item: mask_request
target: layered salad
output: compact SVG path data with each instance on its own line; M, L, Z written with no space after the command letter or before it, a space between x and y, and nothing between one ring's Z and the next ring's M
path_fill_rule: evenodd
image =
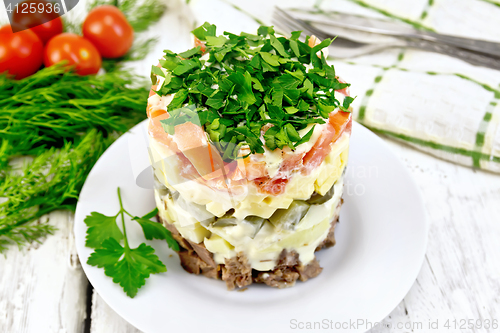
M297 280L305 281L318 275L322 269L315 257L315 251L335 244L334 232L342 203L343 177L347 162L351 127L349 85L340 79L326 60L330 40L320 41L313 36L303 39L298 31L287 38L276 34L272 27L261 26L256 34L243 33L216 35L216 26L206 23L193 31L195 37L194 48L181 53L166 50L158 65L151 68L153 84L148 102L150 157L155 176L155 197L160 220L172 233L180 245L179 255L182 266L189 272L225 281L228 289L241 288L257 282L280 288L293 286Z

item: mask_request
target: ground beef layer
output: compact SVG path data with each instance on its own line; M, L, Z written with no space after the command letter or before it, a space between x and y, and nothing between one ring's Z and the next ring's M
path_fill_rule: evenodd
M307 265L303 265L299 260L299 256L295 251L289 252L285 250L282 251L275 267L273 270L263 272L252 269L243 252L238 253L236 257L225 260L225 264L216 264L212 257L212 254L205 247L203 243L198 244L183 238L173 224L169 224L158 216L158 220L166 226L180 245L180 250L178 253L182 266L187 272L225 281L228 289L242 288L254 283L264 283L272 287L283 288L293 286L297 280L306 281L319 275L322 270L316 258ZM337 215L332 222L327 236L316 249L316 251L330 247L335 246L334 229L339 220Z

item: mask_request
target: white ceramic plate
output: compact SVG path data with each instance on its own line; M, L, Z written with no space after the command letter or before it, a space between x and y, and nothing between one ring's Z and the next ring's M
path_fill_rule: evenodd
M425 254L428 225L421 198L414 182L405 168L380 138L359 124L354 123L344 193L344 203L336 233L337 246L317 253L323 272L317 277L304 283L298 282L295 287L281 290L255 284L243 292L227 291L224 282L190 274L182 270L177 256L161 241L150 242L169 271L165 273L152 275L134 299L128 298L121 288L104 275L103 270L85 264L92 250L85 247L86 226L82 220L93 211L113 216L119 209L116 188L121 187L125 208L135 215L147 213L155 207L152 190L143 187L149 182L141 172L148 164L145 142L145 123L141 123L114 143L99 160L90 173L81 193L76 211L75 232L77 248L84 270L95 289L114 310L133 325L145 332L292 332L318 321L322 328L345 332L366 332L366 322L375 323L381 321L395 308L409 290L418 274ZM127 232L132 246L136 246L143 241L142 231L136 223L128 221Z

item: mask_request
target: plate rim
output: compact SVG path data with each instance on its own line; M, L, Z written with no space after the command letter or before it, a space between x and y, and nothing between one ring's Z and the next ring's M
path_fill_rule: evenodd
M423 238L418 263L414 265L416 273L414 277L405 284L405 286L400 288L401 297L398 296L398 301L386 311L381 311L385 313L377 322L383 321L397 306L406 296L411 289L419 275L423 265L428 245L430 222L427 211L425 207L422 194L413 176L407 168L396 154L385 141L365 126L353 120L353 132L360 130L365 132L375 140L377 144L384 148L388 154L392 155L397 161L398 166L403 170L405 175L411 183L418 200L414 203L422 213ZM99 290L103 290L103 287L94 283L93 273L89 273L89 269L94 268L86 263L88 256L82 256L82 249L84 249L85 231L81 235L81 230L78 226L79 223L84 224L81 210L80 199L78 199L73 226L74 230L75 244L79 258L85 258L84 262L80 259L82 268L87 278L94 288L95 292L97 292L110 308L126 321L138 329L145 331L144 327L134 319L127 316L121 308L115 306L114 302L110 301L106 293L100 293ZM93 167L86 180L80 193L84 192L89 180L100 160L113 152L116 147L126 143L127 136L136 131L140 126L144 126L148 119L147 119L136 125L113 142L99 158ZM78 241L83 239L83 245ZM123 293L124 298L128 296Z

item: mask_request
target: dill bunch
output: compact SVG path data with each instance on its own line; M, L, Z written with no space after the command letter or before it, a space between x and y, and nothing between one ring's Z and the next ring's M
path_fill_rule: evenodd
M98 6L103 5L113 5L122 11L135 32L142 32L146 30L160 19L167 8L164 2L159 0L92 0L87 7L88 11L89 11Z
M74 210L80 190L93 165L108 146L121 134L144 119L149 88L146 79L123 71L123 63L143 59L156 42L156 38L142 39L138 38L125 56L115 59L105 59L102 64L106 74L94 76L80 76L64 68L60 65L42 69L30 77L17 81L9 79L4 75L0 75L0 254L11 244L23 245L28 242L39 241L41 237L53 232L54 228L48 224L39 222L40 217L58 209ZM161 0L93 0L88 7L88 11L98 5L107 4L116 6L123 12L136 33L145 31L160 19L167 8ZM33 157L32 161L24 165L21 170L13 170L11 165L14 158L27 155ZM82 22L65 21L65 30L80 34Z
M0 166L3 170L8 160L14 156L23 155L36 155L44 149L52 147L61 147L65 141L73 141L79 138L90 129L96 128L106 136L115 132L121 133L144 119L144 113L148 92L145 86L145 81L122 72L116 72L93 76L82 76L66 71L62 66L54 66L40 70L35 74L17 82L0 75L0 153Z
M23 245L53 232L54 228L45 223L35 222L42 216L55 210L64 209L74 210L80 190L93 165L108 146L121 134L144 119L148 95L146 80L120 71L94 76L80 76L59 66L54 66L40 70L35 74L17 82L0 75L0 252L4 251L9 244ZM13 170L10 165L14 157L27 155L34 156L32 161L24 165L21 170Z
M166 9L164 2L157 0L145 0L141 1L133 0L116 1L118 0L112 2L124 13L135 32L142 32L147 30L150 25L158 21L162 16Z
M104 138L103 134L96 129L92 129L75 142L66 141L60 149L52 148L44 151L23 166L21 172L8 172L0 184L0 196L3 202L0 203L0 253L6 250L8 245L13 244L22 245L28 242L38 241L43 236L53 233L54 227L46 223L36 222L40 217L55 210L67 209L74 210L76 205L78 195L89 172L99 157L112 142L113 138Z

